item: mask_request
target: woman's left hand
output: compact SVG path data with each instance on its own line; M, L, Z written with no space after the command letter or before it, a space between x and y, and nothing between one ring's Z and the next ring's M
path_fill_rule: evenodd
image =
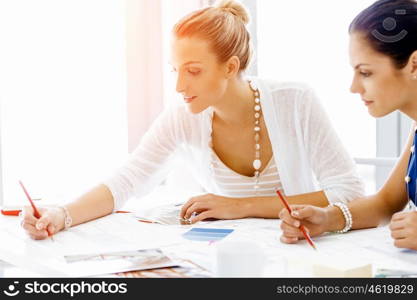
M392 217L391 222L389 227L391 231L391 235L394 240L394 245L399 248L406 248L410 249L417 250L417 210L412 212L401 212L395 213Z
M244 210L245 199L233 198L219 196L211 194L206 194L198 196L192 198L184 204L181 210L180 217L183 219L189 220L191 224L193 224L199 221L210 218L221 219L237 219L245 217ZM195 213L195 216L192 214Z

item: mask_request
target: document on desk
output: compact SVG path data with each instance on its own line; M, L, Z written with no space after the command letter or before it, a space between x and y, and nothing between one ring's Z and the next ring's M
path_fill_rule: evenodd
M64 260L64 256L75 255L92 255L120 251L134 251L146 249L151 249L183 242L180 232L174 231L168 227L156 224L147 224L136 221L133 215L121 214L113 214L93 221L79 225L54 235L53 242L50 238L40 241L36 241L29 238L17 223L3 228L0 232L0 237L4 242L0 246L0 258L8 262L23 268L27 268L40 274L48 276L85 276L94 275L98 272L90 268L83 269L72 266Z
M334 260L347 259L356 260L369 263L379 267L403 269L404 270L417 270L417 251L400 249L393 246L393 242L388 228L385 226L377 228L351 231L344 234L329 234L313 238L318 250L319 251L312 251L304 240L297 244L293 245L289 245L279 242L279 236L276 237L274 243L272 238L268 239L268 248L269 253L280 251L281 255L295 260L299 260L303 259L306 263L322 258L328 261Z
M140 220L167 225L181 225L180 218L180 214L182 203L179 204L169 204L161 205L154 207L143 209L141 209L134 214Z
M64 257L66 262L72 270L88 270L89 275L95 275L91 272L98 274L96 275L137 270L145 270L178 266L174 262L159 249L146 249L144 250L125 251L104 253L89 255L69 255Z
M391 269L401 269L407 271L411 271L415 273L417 270L417 251L414 250L398 248L394 246L394 243L389 231L388 227L382 227L374 230L374 232L370 235L368 244L364 246L364 248L378 254L381 259L379 265L386 268Z

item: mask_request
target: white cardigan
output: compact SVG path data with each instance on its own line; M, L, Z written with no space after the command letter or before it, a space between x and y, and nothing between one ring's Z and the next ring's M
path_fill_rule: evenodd
M294 195L323 190L329 202L346 202L364 195L364 185L357 173L355 165L335 133L325 112L311 88L299 83L282 83L254 78L249 78L260 91L261 105L275 160L285 195ZM223 195L213 179L209 144L212 129L211 118L214 109L209 108L198 114L192 114L183 106L167 108L152 125L126 163L111 176L103 182L110 190L114 198L114 210L118 209L132 196L141 197L150 191L164 179L169 169L169 161L173 156L182 157L184 164L188 166L197 180L207 193Z

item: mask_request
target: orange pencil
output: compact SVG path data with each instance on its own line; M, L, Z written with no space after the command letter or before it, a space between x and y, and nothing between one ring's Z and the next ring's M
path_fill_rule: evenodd
M41 218L41 216L31 197L30 196L22 182L19 179L19 183L23 190L32 207L34 211L34 215L37 219ZM46 230L48 234L49 235L53 241L52 235L46 227Z
M311 238L308 234L304 226L305 225L300 225L300 229L302 232L308 243L316 250L318 250L317 249ZM276 190L276 192L286 208L291 215L292 211L288 203L284 197L282 195L279 190Z

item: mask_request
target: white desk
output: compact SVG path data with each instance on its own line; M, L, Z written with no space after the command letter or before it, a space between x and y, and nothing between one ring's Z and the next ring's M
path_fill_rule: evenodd
M132 239L139 245L141 239L136 232L140 232L149 240L150 236L154 235L167 242L166 245L160 245L161 249L170 256L190 260L208 270L213 272L216 252L216 243L188 241L182 238L181 234L194 227L229 228L234 229L233 233L226 237L225 240L247 240L256 241L263 248L267 261L263 277L310 277L313 262L318 257L313 249L304 241L294 245L283 244L279 241L280 231L279 226L280 220L250 219L242 220L225 220L210 222L202 222L191 226L147 224L135 221L135 232L123 232L120 222L114 226L105 222L101 226L109 226L106 230L110 241L114 239L113 231L120 231L124 239ZM314 238L319 254L330 259L336 259L342 255L347 259L361 259L373 264L374 267L400 268L417 269L417 251L403 251L394 247L387 228L372 229L352 231L345 234L333 234ZM29 258L34 259L38 256L49 254L32 252L40 242L27 239L20 244L27 250L17 249L16 253L9 251L7 256L5 250L10 246L7 240L3 239L0 248L0 258L16 265L21 268L15 268L8 264L0 264L0 276L17 277L21 274L26 277L42 276L35 265L25 268L25 264L19 258L19 254L23 261ZM15 217L7 217L0 215L0 230L5 227L19 228L21 235L23 230L19 226L19 219ZM67 232L59 233L54 237L59 241L61 236L71 234L75 241L82 227L76 226ZM123 215L124 218L130 218L130 223L133 219L133 215ZM99 235L101 240L107 238ZM89 238L94 239L95 235Z

